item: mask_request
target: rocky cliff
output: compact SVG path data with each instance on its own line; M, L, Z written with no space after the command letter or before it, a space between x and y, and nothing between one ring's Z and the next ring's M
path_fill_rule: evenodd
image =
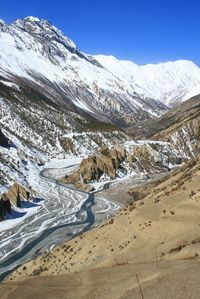
M4 220L6 213L11 214L12 212L12 205L13 205L20 208L21 206L21 200L23 199L28 200L30 197L30 191L20 185L16 182L8 189L9 190L1 195L0 204L0 220Z
M95 154L85 159L81 162L80 167L76 172L63 178L62 181L67 184L73 184L78 188L85 191L92 191L94 187L92 183L107 181L132 175L132 176L156 172L160 172L169 170L173 167L180 165L184 159L174 147L169 143L149 141L150 142L128 142L122 145L118 145L109 147L103 147Z

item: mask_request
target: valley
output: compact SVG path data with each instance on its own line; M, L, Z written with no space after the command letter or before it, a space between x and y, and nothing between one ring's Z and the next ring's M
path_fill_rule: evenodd
M75 186L63 184L60 180L64 175L73 173L79 166L82 159L77 157L70 157L67 159L54 159L46 164L50 167L41 171L36 171L32 180L32 186L39 191L39 196L32 201L22 200L21 208L14 208L10 216L8 214L7 219L0 223L1 236L0 249L0 259L1 263L0 270L0 276L2 280L10 271L26 261L44 253L83 232L98 226L109 218L119 210L122 206L127 204L128 200L127 191L120 188L120 184L125 184L129 182L126 187L145 183L166 175L166 171L163 167L164 173L160 173L160 168L154 170L158 172L157 176L150 172L145 174L145 172L151 165L143 172L141 168L135 172L133 171L125 174L115 180L109 180L105 177L100 183L96 182L95 187L98 189L93 193L87 193L79 191ZM114 189L119 187L119 197L114 195ZM126 200L120 199L124 193ZM109 184L108 189L103 190ZM56 166L61 168L53 168Z
M199 251L199 218L198 214L199 206L199 158L157 182L141 187L140 191L145 192L143 198L127 206L119 211L118 215L99 227L83 234L76 238L59 246L27 263L15 271L0 288L1 294L9 294L13 296L31 296L31 286L35 285L35 292L40 296L44 292L51 298L57 294L65 298L73 298L78 297L87 298L96 294L104 298L131 298L134 293L135 298L140 298L136 275L138 275L142 288L144 296L148 298L168 298L169 294L178 298L190 296L196 299L198 295ZM138 187L130 189L130 195L139 191ZM109 285L109 293L106 291ZM165 289L169 288L168 294ZM177 283L180 289L177 290ZM176 284L171 282L176 280Z
M33 257L43 253L84 231L86 231L109 217L118 210L120 206L103 198L71 189L68 186L60 184L57 180L63 172L65 173L75 166L69 166L66 168L45 170L40 174L39 182L41 198L32 203L24 202L23 208L12 213L13 218L8 219L0 224L1 233L0 252L0 275L1 279L15 267ZM32 209L31 213L28 212L28 209Z
M0 282L0 297L6 299L49 298L97 298L120 299L141 298L141 289L145 299L186 298L199 299L199 258L200 254L199 217L200 189L199 185L200 169L200 68L192 62L184 60L156 64L138 65L130 61L119 60L112 56L86 54L79 49L75 43L49 21L30 16L7 24L0 20Z

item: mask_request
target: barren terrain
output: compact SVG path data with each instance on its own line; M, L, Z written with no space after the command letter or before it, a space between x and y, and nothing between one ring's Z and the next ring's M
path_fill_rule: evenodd
M125 207L117 216L100 227L83 234L28 263L17 269L0 287L0 294L2 298L44 298L44 294L49 298L142 298L137 279L139 280L144 298L199 298L200 291L199 282L199 272L200 237L199 230L200 222L199 218L200 198L200 188L199 184L200 174L200 165L198 160L190 162L181 169L177 170L159 183L152 183L142 187L130 190L131 196L135 196L136 192L143 193L143 199Z

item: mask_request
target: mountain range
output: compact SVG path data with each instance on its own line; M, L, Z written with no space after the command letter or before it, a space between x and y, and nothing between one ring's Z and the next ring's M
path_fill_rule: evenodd
M0 208L0 281L8 275L6 282L0 284L0 298L45 298L120 298L141 298L143 289L145 298L190 298L199 298L198 265L200 253L199 220L200 191L199 187L200 163L200 68L191 61L182 60L141 66L129 61L119 60L112 56L86 54L78 48L74 42L48 21L32 17L17 20L8 26L0 19Z
M161 115L168 107L188 99L200 92L200 69L193 63L189 61L181 61L170 62L153 65L139 66L129 61L121 61L111 56L98 55L94 56L81 52L72 40L67 37L58 29L49 22L32 17L17 20L8 26L1 21L0 28L0 70L1 82L7 86L11 86L18 90L27 85L47 97L52 105L58 105L87 119L92 117L103 122L109 122L123 126L134 123L139 120L147 119Z
M37 167L47 159L70 154L85 156L95 152L102 146L110 146L120 143L128 142L132 139L152 138L169 142L175 147L177 157L192 157L199 152L198 131L198 122L192 115L199 114L198 97L191 100L185 101L192 95L200 92L200 69L190 61L182 61L170 62L153 65L139 66L132 62L118 60L112 56L97 55L93 56L81 52L75 44L50 22L33 17L27 17L7 25L1 20L0 25L0 126L4 135L18 149L17 153L6 152L1 150L0 163L1 179L4 184L3 189L13 181L17 181L22 184L31 185L33 180L28 177L27 167L19 161L27 159ZM145 145L142 150L151 154L152 148ZM167 145L167 156L172 156ZM170 109L174 104L178 107ZM14 167L16 172L10 171ZM160 155L158 150L155 155Z

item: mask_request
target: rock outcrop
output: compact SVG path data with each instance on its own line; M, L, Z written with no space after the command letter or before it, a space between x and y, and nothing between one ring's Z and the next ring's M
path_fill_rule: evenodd
M29 191L28 191L23 187L17 183L15 182L9 189L7 192L2 195L2 197L4 200L6 199L13 203L15 206L19 207L21 206L20 199L20 198L29 199L30 193Z
M10 148L11 144L11 141L5 136L1 130L0 128L0 145L1 147Z
M81 162L80 167L78 171L70 175L65 177L62 181L67 184L74 184L78 188L85 191L91 191L92 188L85 184L89 183L93 181L98 181L103 175L107 176L111 179L116 179L117 171L120 166L125 160L127 156L125 148L123 146L112 149L107 148L109 147L103 146L98 153L92 156L85 159Z
M114 147L110 147L104 146L95 154L85 159L83 159L78 170L62 179L61 181L66 184L74 184L77 188L87 192L93 190L92 183L100 181L105 181L106 179L113 180L119 176L123 176L129 173L135 174L157 172L168 170L169 161L172 165L177 165L181 163L179 155L169 143L149 142L151 143L133 143L135 142L122 145L117 145Z
M5 194L4 192L1 196L0 203L0 221L4 219L6 215L6 213L11 213L11 208L12 204L16 206L17 207L21 207L21 198L28 200L30 196L30 192L23 187L17 183L15 182L9 189Z
M5 198L1 198L0 201L0 221L4 220L4 219L6 215L6 213L9 213L10 215L11 211L11 205L10 201L7 198L3 197Z

